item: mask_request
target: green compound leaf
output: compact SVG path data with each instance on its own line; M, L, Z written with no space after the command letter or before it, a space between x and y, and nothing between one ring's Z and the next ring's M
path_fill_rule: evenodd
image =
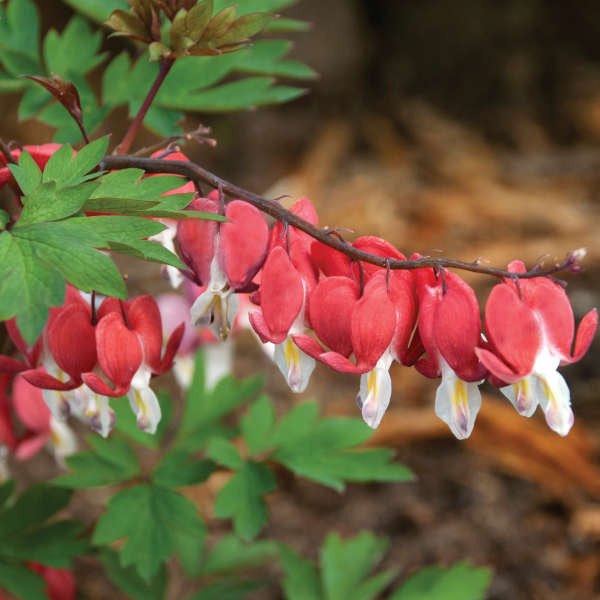
M14 493L15 485L15 479L9 479L0 484L0 509L3 508L6 503Z
M2 561L0 564L0 588L4 588L19 598L26 600L49 600L45 592L46 584L45 580L39 575L35 573L21 564L5 563Z
M55 523L29 531L12 535L9 539L3 540L0 553L4 556L25 561L31 561L41 563L54 568L69 568L73 558L82 554L88 550L87 541L78 539L83 530L83 524L73 521L60 521Z
M182 421L175 442L177 448L192 450L201 450L206 446L210 439L218 436L227 437L233 436L234 430L230 427L225 427L219 422L222 418L229 414L243 403L254 399L262 386L262 379L259 375L238 382L231 377L226 377L219 381L212 390L206 390L204 382L204 364L202 352L198 351L196 355L193 381L187 392Z
M273 491L276 487L275 477L272 471L265 465L249 461L244 463L229 482L219 491L215 501L215 515L221 519L232 518L235 532L241 539L249 540L256 536L266 524L268 516L268 509L263 495Z
M152 475L152 479L155 484L170 487L178 487L196 484L207 480L210 475L215 471L216 467L213 461L204 459L202 460L195 458L186 451L174 450L164 456L160 463L154 469Z
M286 600L320 600L322 596L320 581L315 565L312 561L303 558L287 547L282 545L280 552L280 558L285 577L282 582Z
M125 568L120 565L118 554L108 548L102 548L100 555L100 560L110 580L122 591L135 600L162 600L165 594L167 583L167 575L165 565L161 566L157 573L154 577L147 581L141 578L133 566Z
M0 5L0 61L8 73L14 77L24 73L33 74L44 74L39 58L39 17L35 3L30 0L13 0L6 5ZM25 80L16 80L22 84L17 88L21 89L28 85Z
M412 473L405 466L392 462L393 452L387 449L356 449L371 436L372 432L360 419L338 418L340 417L318 419L318 407L316 403L304 403L296 406L275 425L272 401L262 396L241 420L241 430L251 455L255 455L270 451L270 458L279 462L296 473L342 491L346 481L362 482L373 481L405 481L412 478Z
M89 488L113 484L128 480L140 474L140 466L137 457L130 446L123 440L115 436L108 439L103 439L96 435L87 436L87 441L92 447L93 451L87 452L80 452L68 457L65 461L72 471L53 480L53 484L69 488Z
M278 555L277 543L267 540L259 541L252 543L243 542L234 535L230 534L221 538L214 547L202 566L201 573L207 575L212 575L233 572L266 564Z
M102 34L99 30L93 33L86 20L78 16L74 16L60 34L54 30L50 30L45 37L43 47L44 60L49 73L54 72L67 79L76 74L85 75L101 63L106 58L107 53L98 54L102 40Z
M161 566L173 552L177 553L186 571L193 572L200 560L206 531L204 523L199 519L195 505L178 493L166 487L144 484L121 491L110 499L106 511L98 521L93 536L93 542L98 545L106 545L118 539L125 538L125 543L120 552L120 564L124 567L134 566L141 577L148 580L155 576Z
M0 539L5 539L16 533L43 523L53 515L67 506L72 495L71 491L44 484L36 484L19 496L13 505L0 511Z
M91 19L101 24L105 22L113 11L118 9L127 10L130 8L126 0L63 0L64 2Z
M424 569L411 576L388 600L483 600L492 578L490 569L473 567L467 563L459 563L448 568L434 566Z
M19 161L17 165L12 164L8 166L11 172L24 194L31 194L42 182L42 173L37 164L31 156L28 151L24 150L19 157Z
M266 585L267 581L255 580L242 580L237 577L229 577L207 585L195 594L187 598L187 600L237 600L247 598L248 594Z
M394 576L394 571L388 571L379 575L366 579L369 573L381 561L388 545L385 539L375 537L371 532L364 532L346 541L342 540L339 535L334 533L327 536L321 551L321 578L325 600L369 600L376 597L387 585Z

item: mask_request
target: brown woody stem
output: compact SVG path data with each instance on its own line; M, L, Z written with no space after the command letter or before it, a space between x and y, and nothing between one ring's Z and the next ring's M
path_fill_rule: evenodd
M479 265L479 259L473 262L466 262L454 259L426 257L407 260L401 260L382 257L362 251L331 235L331 230L323 229L315 226L283 207L276 201L268 199L239 187L223 179L194 163L185 161L175 161L145 158L128 155L112 156L105 156L100 167L109 170L131 168L139 168L149 173L176 174L184 176L193 181L206 183L215 189L221 189L229 196L242 199L279 221L299 229L320 242L348 256L355 261L361 261L385 268L393 269L452 268L488 275L500 278L525 279L551 275L560 271L576 270L577 264L583 253L579 250L567 254L563 263L542 269L538 266L524 273L512 273L505 270Z
M139 130L147 113L159 90L175 61L174 59L166 59L160 62L159 72L153 84L139 110L136 116L130 125L123 139L119 145L115 150L115 154L120 155L128 152Z

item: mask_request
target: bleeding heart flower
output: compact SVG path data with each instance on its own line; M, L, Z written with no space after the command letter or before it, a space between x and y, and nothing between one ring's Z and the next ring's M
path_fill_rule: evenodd
M192 321L196 324L209 326L217 338L224 340L230 335L239 303L235 292L249 292L257 289L252 280L264 262L267 251L269 236L268 227L261 213L251 205L240 200L232 200L225 208L226 223L218 223L213 221L185 220L178 223L177 240L182 258L192 271L196 284L207 287L194 303L191 309ZM193 200L190 209L218 213L218 203L213 197Z
M494 382L509 399L520 414L528 417L532 415L539 404L544 412L549 427L561 435L566 435L572 426L574 418L571 406L569 389L564 379L557 371L557 366L579 361L590 346L598 324L597 310L593 309L585 315L579 326L576 337L573 313L568 298L562 287L546 278L539 278L519 280L518 286L514 281L508 280L494 287L486 303L485 320L485 330L489 345L476 351L478 356L495 378ZM526 271L522 261L515 261L509 264L508 270L517 273ZM571 351L575 337L573 353Z
M163 339L161 316L155 300L149 295L136 298L131 304L108 297L102 304L98 312L99 321L96 330L96 344L99 365L104 375L114 384L112 389L97 373L89 372L83 375L84 382L92 391L102 396L116 397L127 394L132 408L137 417L137 424L141 430L154 433L161 416L160 406L154 393L149 385L151 376L163 373L171 368L174 356L182 339L184 328L183 323L173 332L167 342L164 354L161 359Z
M42 392L39 388L29 384L22 375L18 375L13 381L12 392L12 400L15 411L19 419L26 428L26 432L18 441L14 448L14 452L17 459L26 460L35 454L46 445L51 449L58 463L64 467L64 458L77 451L77 441L75 435L65 422L55 418L50 412L44 400Z
M418 333L427 355L416 362L415 366L420 373L430 378L443 377L436 393L435 408L437 416L448 424L454 435L459 439L468 438L472 431L476 417L481 405L481 396L478 387L486 375L486 370L479 361L475 351L481 340L481 326L477 299L472 289L458 276L449 272L440 273L437 277L431 269L418 269L416 273L419 304Z
M311 374L316 364L314 359L303 352L294 344L292 337L296 334L304 334L307 325L305 313L309 288L312 282L301 274L292 263L286 251L278 244L270 251L261 273L260 296L260 311L250 313L249 318L252 326L263 343L274 343L273 359L293 392L300 393L306 389ZM295 240L301 253L301 240Z

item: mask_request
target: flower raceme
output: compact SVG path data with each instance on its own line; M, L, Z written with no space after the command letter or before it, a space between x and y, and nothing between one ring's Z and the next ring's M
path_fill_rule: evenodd
M569 389L563 377L556 370L558 366L575 362L581 359L591 344L598 322L597 310L593 309L584 316L579 326L573 347L575 332L573 312L564 289L549 279L541 277L517 282L508 280L494 287L487 301L485 313L485 329L488 345L476 350L478 357L491 373L490 381L497 386L523 416L530 417L540 404L550 428L564 436L569 432L574 420L570 399ZM522 261L515 261L509 264L508 270L517 273L526 271Z
M26 366L37 368L22 369L23 376L30 384L43 389L44 399L57 419L64 420L71 411L84 414L94 429L106 437L114 424L114 414L107 399L127 394L132 409L136 415L139 428L153 433L161 417L160 406L149 384L152 376L164 373L170 369L184 332L184 323L175 328L167 340L163 354L163 333L160 312L156 301L150 296L141 296L127 303L110 297L103 301L96 314L77 291L69 287L65 303L62 307L52 309L40 342L40 365L33 364L30 351ZM18 329L14 328L13 339L19 340ZM8 367L16 367L11 362Z
M459 440L470 436L482 402L478 386L486 379L504 393L522 415L531 416L539 403L552 430L566 436L573 422L569 390L557 367L579 360L588 349L599 321L595 309L584 317L575 336L574 317L565 290L546 277L515 281L509 279L493 287L486 305L483 336L479 308L474 291L458 276L443 269L395 270L355 261L292 226L276 223L270 230L260 211L242 199L224 203L216 191L205 198L196 197L187 208L225 216L225 222L190 219L178 221L175 236L162 241L177 250L188 271L170 274L173 284L184 276L187 289L195 288L189 319L186 313L191 302L168 298L161 302L167 325L164 332L159 307L151 296L142 296L127 303L108 297L95 312L76 290L69 287L64 306L52 309L42 337L31 347L26 345L14 320L6 322L7 332L23 357L0 356L0 372L12 374L23 372L22 379L43 390L44 399L57 419L64 419L70 410L82 412L95 430L106 436L115 422L108 398L127 394L141 430L155 432L161 409L149 384L151 377L165 372L175 363L182 366L183 384L190 379L190 351L200 343L228 340L241 303L240 320L252 327L294 392L304 392L317 360L337 371L361 375L357 402L367 425L377 428L389 404L393 385L388 371L394 362L411 366L428 378L442 378L435 397L435 411ZM356 239L350 246L385 259L404 260L404 256L386 240L371 235ZM310 200L301 197L290 210L314 226L319 220ZM54 149L42 147L34 157L42 166ZM525 270L522 262L511 262L508 269L516 274ZM192 329L197 326L209 326L210 335ZM193 184L187 182L179 191L191 191Z

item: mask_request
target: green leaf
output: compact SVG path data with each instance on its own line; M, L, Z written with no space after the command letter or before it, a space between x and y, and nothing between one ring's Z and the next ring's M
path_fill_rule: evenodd
M10 479L5 481L0 484L0 508L2 508L13 494L15 487L15 479Z
M196 383L202 381L201 377L191 385L187 393L183 420L180 434L182 435L202 425L213 423L231 412L241 404L255 397L262 386L262 379L259 375L238 382L231 377L226 377L217 383L212 391L204 391ZM198 361L196 364L195 373L199 372Z
M171 398L167 392L163 391L158 391L157 397L161 410L162 417L159 423L155 434L141 431L137 426L137 422L136 417L130 407L128 397L115 398L111 400L111 405L115 412L116 420L116 429L120 431L136 442L151 448L159 448L163 441L166 432L171 421L173 407Z
M45 580L39 575L19 564L4 563L0 562L0 587L4 588L22 600L49 600L45 592L46 584Z
M3 539L27 528L44 522L53 515L68 505L71 497L71 491L44 484L37 484L32 486L19 496L14 504L0 512L0 538Z
M402 465L392 462L393 452L389 450L372 448L358 451L355 447L367 440L373 432L359 419L337 418L328 418L316 420L317 407L309 404L296 406L274 429L270 440L270 445L279 447L271 457L296 473L338 490L344 490L344 481L405 481L412 478L411 470Z
M186 600L235 600L247 598L248 594L264 586L267 582L258 580L241 580L235 576L205 585L202 589Z
M71 218L58 224L52 224L53 228L58 226L68 234L87 238L92 245L103 248L107 246L109 242L118 242L127 243L134 239L149 237L164 230L165 226L160 223L146 219L127 216L94 216L90 217L79 217Z
M277 544L268 540L264 540L251 543L244 542L232 534L221 537L205 561L202 568L202 574L211 575L234 572L267 564L278 554Z
M260 463L246 462L236 473L233 477L219 492L215 501L215 515L221 519L232 518L235 533L243 539L249 540L256 536L266 524L268 516L268 509L263 496L275 489L276 485L273 473L268 467Z
M22 197L24 207L14 229L19 229L29 224L60 220L79 212L97 185L92 182L85 183L69 188L58 190L54 181L39 185L32 193Z
M185 179L179 176L169 175L158 175L144 178L144 172L140 169L125 169L106 174L97 181L101 184L91 197L93 199L118 199L152 201L160 201L159 196L180 188L186 183Z
M421 570L410 577L388 600L483 600L492 578L490 569L473 567L466 563L459 563L446 569L438 566L433 566Z
M65 282L60 273L37 256L35 247L26 241L20 240L17 236L5 231L0 234L0 319L5 320L16 315L18 327L27 343L33 345L42 330L47 319L49 306L60 306L64 302L65 290Z
M36 273L50 266L60 273L63 278L80 290L90 292L94 290L106 295L121 298L127 298L126 290L122 277L117 268L109 257L87 245L88 240L68 221L54 223L37 223L13 230L12 234L23 252L28 251L38 259L36 263Z
M165 594L167 583L167 574L164 565L162 566L154 577L147 581L141 578L133 567L123 568L119 562L118 554L108 548L102 548L100 555L100 560L110 580L122 591L135 600L162 600Z
M134 566L142 577L147 580L153 577L174 551L178 553L186 569L199 561L206 530L204 524L199 518L195 505L180 494L162 486L144 484L121 491L111 498L106 511L97 522L92 541L99 545L105 545L122 538L127 538L120 552L120 562L123 567Z
M65 144L52 154L45 167L43 172L42 181L45 183L53 181L60 185L64 180L68 179L71 166L73 161L74 151L72 147L68 144Z
M140 466L137 457L129 445L123 440L115 436L108 439L103 439L96 435L86 438L94 451L77 453L66 458L66 462L71 472L58 477L53 481L55 485L63 486L69 488L89 488L113 484L128 480L140 474Z
M321 551L321 576L325 600L369 600L377 595L382 589L376 589L375 593L367 595L361 592L361 586L365 577L381 560L387 548L388 543L385 539L375 537L371 532L364 532L346 541L342 540L337 533L328 534ZM378 581L382 588L386 586L392 575L390 574L382 581Z
M86 552L89 544L84 540L77 539L83 531L83 524L73 521L60 521L31 531L13 535L8 539L2 541L1 552L4 556L20 560L37 562L55 568L69 568L73 558Z
M241 420L241 431L244 438L250 454L254 456L270 448L270 434L275 420L275 416L273 404L269 398L263 395L249 408L248 412Z
M246 0L238 5L238 14L239 16L254 12L263 12L278 13L296 3L298 0ZM219 11L230 4L230 0L214 0L214 10Z
M115 252L129 255L151 262L170 265L185 270L186 267L175 254L163 247L160 243L152 241L143 241L137 242L133 241L126 244L115 242L109 244L109 249Z
M280 557L281 563L285 576L282 583L285 594L286 600L320 600L322 597L321 587L316 568L313 562L307 559L301 557L289 548L282 545L280 551Z
M11 220L10 216L8 212L2 209L0 209L0 231L1 231L6 228L6 226L10 221Z
M182 90L177 90L176 94L170 94L166 99L162 94L157 102L179 110L205 112L227 112L255 108L266 105L286 102L297 98L305 93L304 89L286 86L274 85L274 79L269 77L249 77L236 81L227 83L208 89L184 94Z
M125 0L62 0L81 13L100 24L104 22L114 10L121 9L128 10L129 6Z
M311 24L308 22L300 20L288 18L281 18L274 21L265 27L264 33L304 32L311 30Z
M30 194L42 183L42 172L27 150L20 153L18 165L9 165L9 168L16 181L24 194Z
M35 3L30 0L11 0L5 8L0 5L0 60L8 72L15 76L25 73L32 74L44 74L39 61L39 20L38 13Z
M152 479L155 484L170 487L178 487L191 485L206 481L211 474L215 471L216 467L213 461L204 459L199 459L195 458L185 451L179 450L174 450L165 455L158 465L154 469L152 475Z
M215 438L210 441L206 451L207 455L215 461L231 469L240 469L244 467L244 462L237 449L232 443L225 439L221 438Z
M71 166L71 179L67 182L70 186L74 180L88 173L99 164L106 153L109 144L110 136L106 135L86 145L79 150L76 155Z
M73 16L60 35L54 30L49 31L44 40L43 53L48 72L55 72L67 79L76 74L85 75L101 63L106 58L106 53L98 54L102 40L102 35L100 31L92 32L86 20L78 16Z

